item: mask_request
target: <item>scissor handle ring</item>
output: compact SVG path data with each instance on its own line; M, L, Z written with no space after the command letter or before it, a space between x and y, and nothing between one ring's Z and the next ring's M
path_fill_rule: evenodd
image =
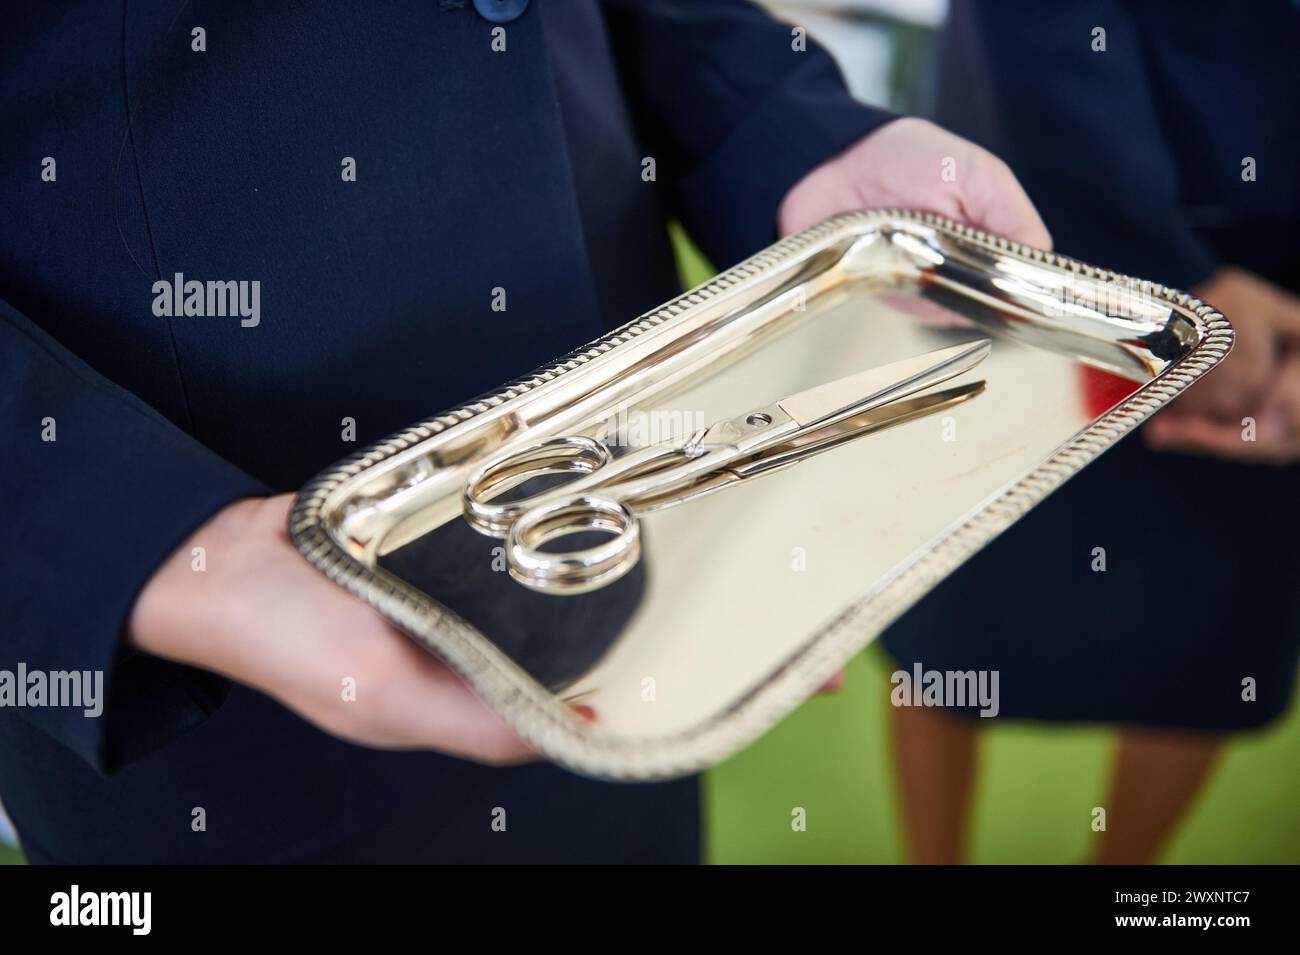
M506 557L512 578L533 590L554 594L578 594L598 589L622 577L638 562L641 551L639 524L631 510L621 502L591 494L528 509L512 525L506 538ZM603 531L614 535L610 540L591 547L554 553L539 549L546 543L559 537L586 531Z
M531 498L496 504L492 499L534 477L567 473L592 473L612 461L610 450L601 442L586 436L566 436L551 439L518 449L489 462L472 472L467 481L462 497L463 513L470 525L479 532L493 537L504 538L514 523L530 506Z

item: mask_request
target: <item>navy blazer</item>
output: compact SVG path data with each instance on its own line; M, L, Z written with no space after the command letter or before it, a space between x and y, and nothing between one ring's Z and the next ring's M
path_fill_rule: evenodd
M740 0L491 0L352 4L129 2L9 5L0 37L0 196L0 398L5 554L0 583L0 670L104 670L110 704L97 720L71 708L0 708L0 794L33 861L274 860L694 860L698 850L695 782L647 786L597 785L544 765L500 771L433 754L371 751L327 736L258 692L123 648L123 620L151 570L208 516L237 498L291 489L356 448L542 364L675 294L665 218L677 215L712 260L726 266L772 242L778 200L807 171L889 118L852 101L822 50L792 51L790 29ZM259 281L259 320L155 314L155 281ZM495 806L508 808L508 833L490 831ZM207 832L191 831L193 808L206 809ZM344 417L356 419L356 444L342 441ZM493 311L494 289L505 289L507 311ZM655 159L655 181L643 180L643 158ZM492 49L500 25L506 49Z

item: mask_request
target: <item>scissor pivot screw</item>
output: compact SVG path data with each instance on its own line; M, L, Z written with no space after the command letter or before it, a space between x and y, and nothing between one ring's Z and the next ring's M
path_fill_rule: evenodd
M770 425L773 419L767 413L757 412L749 415L746 419L747 424L754 427Z

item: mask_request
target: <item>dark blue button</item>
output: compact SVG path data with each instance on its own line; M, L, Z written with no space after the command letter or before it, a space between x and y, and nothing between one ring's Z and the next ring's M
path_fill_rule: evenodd
M530 0L473 0L476 11L487 20L496 23L505 23L516 20L526 9Z

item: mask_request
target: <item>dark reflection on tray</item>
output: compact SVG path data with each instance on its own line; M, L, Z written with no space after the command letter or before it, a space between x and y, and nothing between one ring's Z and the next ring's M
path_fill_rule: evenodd
M559 690L590 670L616 641L639 604L645 588L645 563L640 563L623 578L599 590L578 597L544 595L521 586L510 578L499 550L502 542L476 532L459 518L381 558L380 565L450 609L487 636L533 678L550 689ZM575 534L574 546L591 543L580 540Z

